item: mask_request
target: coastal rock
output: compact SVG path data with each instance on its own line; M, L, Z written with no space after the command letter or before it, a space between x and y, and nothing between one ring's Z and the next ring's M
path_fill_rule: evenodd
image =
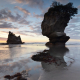
M52 44L56 45L59 44L57 45L61 44L64 45L69 39L71 37L67 36L66 35L66 34L62 32L56 32L52 33L49 37L49 39L50 43L54 43Z
M51 6L48 10L49 11L44 14L44 18L41 25L42 33L43 35L48 37L49 38L49 42L48 45L50 43L55 44L59 44L57 43L62 44L64 44L68 41L70 37L65 35L67 34L65 33L64 32L64 31L69 21L72 17L70 17L75 15L73 14L77 14L77 8L74 8L72 5L72 3L69 3L65 5L59 3L55 1L56 2L53 2Z
M50 10L47 13L45 13L45 15L44 15L44 20L42 21L41 28L42 28L42 33L45 36L49 37L50 34L54 33L54 32L64 32L65 28L67 26L67 24L69 21L70 20L70 17L68 17L67 15L66 16L63 16L59 14L54 13L55 12ZM54 14L53 13L54 13ZM67 17L66 16L67 16Z
M52 43L55 45L55 44L65 44L69 40L70 37L69 36L66 36L66 33L64 33L64 31L66 27L68 22L69 22L70 19L70 17L67 16L66 18L66 15L64 15L62 16L61 14L56 14L56 13L55 14L53 10L48 10L48 12L47 13L45 13L45 15L44 15L44 20L42 21L41 28L42 28L42 33L44 36L47 36L49 38L49 42ZM53 13L54 13L54 14Z
M21 37L20 36L16 36L16 35L9 31L7 42L7 44L21 44L25 43L21 41Z

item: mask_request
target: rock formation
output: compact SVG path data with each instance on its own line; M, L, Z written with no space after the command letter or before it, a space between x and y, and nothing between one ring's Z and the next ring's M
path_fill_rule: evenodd
M72 15L73 17L75 13L76 15L77 13L77 8L72 7L72 3L69 3L65 5L63 5L57 2L53 2L52 6L49 8L48 12L44 14L44 20L43 20L41 25L42 33L43 35L48 37L49 38L49 42L53 44L54 44L54 45L59 43L60 44L64 44L68 41L70 37L65 35L67 34L65 32L64 34L65 27L66 29L67 24L69 21Z
M15 34L13 34L13 33L9 31L7 42L7 44L21 44L25 43L21 41L21 37L19 36L15 36Z

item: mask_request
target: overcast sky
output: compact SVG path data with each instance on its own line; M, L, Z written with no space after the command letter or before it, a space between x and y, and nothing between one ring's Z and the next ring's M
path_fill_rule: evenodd
M0 0L0 42L4 42L5 41L6 43L6 39L8 36L8 32L11 31L17 35L17 36L20 35L21 35L22 40L25 42L44 42L48 41L48 38L44 36L42 36L41 31L41 23L43 19L44 13L47 12L48 9L54 0L5 0ZM78 13L74 18L69 21L68 25L65 30L66 34L70 36L71 39L80 39L80 0L55 0L56 1L57 1L63 4L67 4L68 2L72 2L74 7L78 8Z

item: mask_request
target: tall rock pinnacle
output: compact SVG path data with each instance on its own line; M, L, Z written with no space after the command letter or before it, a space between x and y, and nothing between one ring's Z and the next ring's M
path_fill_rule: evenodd
M49 42L53 44L61 43L65 44L69 39L71 37L67 36L66 37L66 33L64 33L65 27L66 29L67 24L72 17L73 16L75 15L73 14L77 14L77 8L75 8L71 5L74 5L71 3L65 4L67 5L59 4L61 3L54 1L56 2L53 2L47 13L44 14L44 18L41 25L42 33L43 35L48 37L49 38Z

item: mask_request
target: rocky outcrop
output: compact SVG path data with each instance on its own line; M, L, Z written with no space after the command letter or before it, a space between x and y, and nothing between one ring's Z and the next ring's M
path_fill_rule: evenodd
M21 44L25 43L21 41L21 37L19 36L15 36L15 34L13 34L13 33L9 31L7 42L7 44Z
M60 14L59 13L58 14L54 13L54 11L53 10L51 11L50 9L47 13L45 13L45 15L44 15L44 20L42 21L41 28L42 28L42 33L45 36L49 37L50 35L53 34L54 32L64 32L65 28L67 26L67 24L69 21L70 20L70 17L66 15ZM54 13L54 14L53 13Z
M66 34L62 32L54 32L49 36L49 40L51 44L52 43L55 45L62 45L60 44L64 45L65 45L65 44L69 39L71 37L67 36L66 35Z
M58 13L57 14L51 9L49 9L47 13L46 12L44 16L44 20L43 20L41 25L42 31L42 33L43 35L48 37L49 38L49 42L55 44L53 45L60 44L64 44L68 41L70 37L65 35L67 34L65 32L64 34L65 26L66 28L68 21L69 23L70 17L67 15L66 15Z
M63 5L57 2L53 2L47 13L44 14L44 18L41 25L42 33L43 35L48 37L49 39L49 43L51 43L55 45L58 43L60 44L64 44L68 41L70 37L68 35L67 37L65 32L64 34L64 31L72 15L73 17L75 13L76 15L77 13L77 8L74 8L72 5L72 3L69 3L65 5Z
M66 18L66 15L56 14L56 13L54 13L55 12L50 10L47 13L45 13L45 15L44 15L44 20L42 21L41 28L42 28L42 33L44 36L47 36L49 38L49 42L54 44L55 46L56 44L65 44L69 40L70 37L69 36L66 36L66 33L64 33L65 28L67 26L67 23L69 22L70 19L70 17L67 16ZM54 13L54 14L53 13Z

